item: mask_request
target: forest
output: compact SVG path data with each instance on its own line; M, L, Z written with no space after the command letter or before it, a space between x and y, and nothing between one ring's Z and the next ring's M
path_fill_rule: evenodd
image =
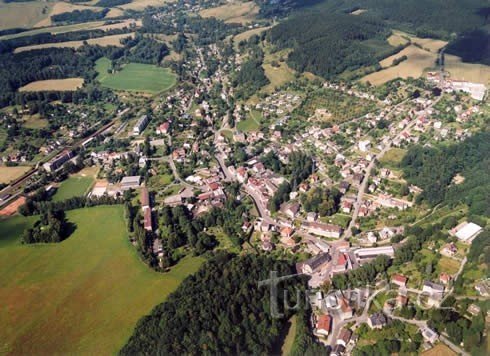
M114 7L126 4L131 3L132 0L99 0L95 5L95 6L102 7Z
M444 53L455 55L461 57L464 62L479 63L490 65L490 35L487 31L480 29L479 29L463 33L460 35L453 41L449 43Z
M269 278L270 271L277 271L278 276L293 274L293 266L287 262L276 260L269 257L250 254L237 257L226 253L218 253L204 264L196 274L186 279L174 293L170 295L166 302L154 308L151 314L140 320L135 329L134 333L121 351L122 355L146 354L149 350L156 354L270 354L273 347L293 310L283 308L283 290L289 290L288 297L289 305L294 306L296 293L292 293L292 287L302 288L302 283L294 277L280 283L278 297L279 312L284 314L284 318L272 318L270 310L270 286L258 287L258 282Z
M47 209L42 212L39 220L34 224L33 228L30 228L25 231L22 237L22 243L28 244L37 243L55 243L60 242L67 238L74 230L75 226L67 221L63 210L56 209Z
M451 207L462 202L468 205L470 214L490 216L490 183L488 179L490 163L490 132L486 131L478 133L462 142L452 144L448 146L428 147L415 146L409 149L401 163L405 179L410 183L418 186L424 190L417 198L419 202L424 200L433 205L443 202ZM461 184L453 184L452 181L456 174L462 175L465 179Z

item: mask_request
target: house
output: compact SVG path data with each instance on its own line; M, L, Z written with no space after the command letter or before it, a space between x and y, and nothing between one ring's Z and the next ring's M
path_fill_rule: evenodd
M490 282L488 281L481 281L475 285L475 290L482 296L486 297L490 296Z
M349 182L345 181L341 181L339 187L339 191L343 194L345 194L349 188L350 186Z
M340 273L344 272L348 269L349 265L349 258L347 254L345 253L340 253L338 256L337 260L334 265L332 269L332 272L335 273Z
M163 124L159 125L157 129L156 130L156 134L162 135L167 134L170 126L170 123L168 122L164 122Z
M48 172L52 172L58 169L59 168L66 162L73 157L74 157L74 155L73 151L69 150L64 150L56 156L49 161L43 164L43 168Z
M289 218L294 219L298 213L300 209L300 205L297 203L293 203L289 204L284 204L281 210L286 214Z
M400 308L406 306L408 303L408 297L404 295L399 294L396 298L396 306Z
M361 152L365 152L369 150L371 147L371 142L368 140L360 140L358 144L359 149Z
M340 344L336 344L333 348L331 354L331 356L340 356L344 354L345 352L345 348L344 346Z
M391 278L391 282L401 288L405 288L408 280L408 278L402 275L398 274L394 274Z
M317 334L324 336L328 336L331 331L332 323L332 317L329 315L321 315L318 319L316 330Z
M331 261L331 257L330 254L326 253L322 253L316 256L315 256L308 260L303 263L302 264L301 272L307 274L312 274L322 269L326 266L325 265Z
M353 204L351 202L345 201L342 204L342 212L348 214L351 212Z
M434 283L430 281L425 281L423 285L423 291L432 295L433 294L443 294L445 289L446 288L442 285Z
M350 329L343 328L340 332L338 338L336 342L337 345L341 345L345 347L346 347L349 342L351 338L353 333L352 332Z
M307 221L310 222L315 222L317 219L318 214L314 212L311 212L307 213Z
M445 285L449 284L449 283L452 279L451 275L448 274L443 272L443 273L440 274L439 279L440 282Z
M450 231L450 235L456 236L459 240L465 243L471 243L474 239L483 229L478 225L474 223L470 222L463 222L454 228Z
M144 209L143 213L144 217L144 229L148 231L153 231L152 216L151 209L147 208L148 209Z
M471 315L475 316L481 313L481 308L475 304L471 304L468 308L467 310Z
M433 344L439 339L439 335L433 330L428 327L425 327L420 329L422 335L424 339L425 340L430 343Z
M339 238L342 233L342 228L336 225L317 222L304 222L301 227L309 232L308 233L317 235L329 238Z
M359 186L361 184L364 177L363 174L359 173L355 173L353 176L352 180L355 185Z
M381 329L388 324L388 317L379 311L378 313L373 314L368 318L367 322L370 328L373 329Z
M292 236L294 232L294 229L291 227L286 226L282 228L281 227L280 233L281 237L286 237L288 238Z

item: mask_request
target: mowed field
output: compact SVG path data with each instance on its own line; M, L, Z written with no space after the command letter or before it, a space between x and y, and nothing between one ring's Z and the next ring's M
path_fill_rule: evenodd
M259 11L259 7L253 1L245 2L234 1L224 5L218 7L201 10L199 14L204 18L214 17L218 19L222 20L227 23L239 23L244 24L254 20Z
M452 55L445 54L445 70L449 72L451 79L467 81L485 84L490 86L490 66L482 64L466 63L462 62L461 58L456 56Z
M88 39L85 41L71 41L63 42L49 43L19 47L14 50L14 53L38 49L49 48L61 48L68 47L76 49L80 47L86 42L90 45L109 46L113 46L122 47L121 40L130 37L134 37L134 33L128 33L126 34L120 34L107 36L96 38Z
M103 86L116 90L142 92L155 94L169 89L176 84L176 76L167 68L158 67L154 65L135 63L130 63L124 66L122 70L114 74L110 74L106 71L110 68L110 60L106 58L101 58L96 63L96 69L99 74L97 78Z
M60 79L42 80L29 83L19 89L20 92L30 92L51 90L62 91L73 91L83 86L84 80L83 78L67 78L65 79Z
M125 344L138 320L175 290L184 278L197 270L203 261L201 258L185 258L169 272L164 274L151 271L140 259L127 238L122 206L102 206L66 212L68 219L77 225L76 232L62 243L49 245L20 245L17 235L35 219L23 222L23 217L0 221L0 296L2 303L0 310L0 354L97 354L102 355L115 354Z
M82 10L101 11L104 9L100 7L90 6L83 3L77 4L73 4L68 2L60 1L59 2L51 3L53 4L50 8L47 16L35 24L34 27L39 27L52 26L53 22L51 20L51 16L56 15L67 12L72 12L76 10ZM109 18L111 14L110 15L110 11L104 18ZM120 15L114 15L119 16Z
M0 29L17 28L28 28L32 27L44 19L48 17L53 5L52 3L41 1L15 2L5 3L0 0Z
M8 183L13 180L21 176L32 168L33 167L21 166L16 166L12 167L0 166L0 183Z

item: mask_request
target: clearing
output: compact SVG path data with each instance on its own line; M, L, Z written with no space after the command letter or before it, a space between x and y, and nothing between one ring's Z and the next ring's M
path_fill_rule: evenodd
M233 39L235 49L238 49L238 45L241 41L245 41L247 40L254 35L260 35L262 32L267 30L271 28L273 26L267 26L265 27L260 27L245 31L234 36Z
M60 79L42 80L29 83L18 89L21 92L25 92L46 91L52 90L59 91L73 91L83 86L84 80L83 78L68 78L64 79Z
M20 245L17 234L30 222L22 222L22 217L0 221L0 230L10 232L0 238L0 292L2 303L0 310L0 337L2 341L0 352L14 354L115 354L125 344L138 320L158 304L164 302L167 296L176 289L184 278L198 270L204 259L196 257L185 257L169 272L164 274L155 272L141 262L135 249L128 240L122 206L100 206L66 212L68 219L77 225L76 231L66 240L58 244L34 245Z
M14 50L14 53L38 49L49 48L59 48L68 47L76 49L82 46L86 42L90 45L98 45L103 47L108 46L113 46L122 47L121 40L128 37L134 37L134 33L128 33L126 34L120 34L107 36L96 38L89 39L85 41L80 40L78 41L71 41L63 42L49 43L19 47Z
M47 16L43 19L36 23L33 27L42 27L51 26L55 24L51 21L51 16L52 16L67 12L72 12L76 10L89 10L97 12L104 10L100 7L91 6L87 6L87 4L74 4L67 2L60 1L55 3L48 12ZM110 11L104 18L109 18L111 14L110 15ZM115 16L121 16L121 12L120 14Z
M399 165L399 164L405 155L407 151L407 150L400 148L392 148L387 151L386 152L380 160L383 166L391 167L391 168L400 166Z
M470 63L466 63L462 62L461 58L457 56L445 54L445 70L449 72L451 79L466 81L485 84L490 86L490 66L482 64Z
M21 176L32 168L33 167L25 166L16 166L10 167L4 166L0 166L0 183L6 183L6 184L15 179Z
M206 9L200 11L200 16L204 18L214 17L227 23L236 23L245 24L250 22L254 20L259 11L258 5L251 1L249 2L232 2L218 7Z
M101 58L96 63L96 69L99 74L97 78L103 86L116 90L140 92L145 92L154 94L165 91L173 87L176 83L176 77L169 68L164 68L153 65L136 63L130 63L124 66L122 70L113 74L108 73L110 66L110 60L106 58Z
M251 110L249 113L248 118L244 120L242 120L236 124L236 129L239 131L243 132L256 131L260 129L261 116L260 112L259 112L255 110Z

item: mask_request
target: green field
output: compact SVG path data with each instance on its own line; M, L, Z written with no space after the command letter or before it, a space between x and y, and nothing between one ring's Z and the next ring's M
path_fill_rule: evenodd
M2 219L0 221L0 250L5 247L19 244L19 238L22 234L24 230L30 227L37 220L36 216L27 217L19 216L14 216L14 217Z
M133 91L137 92L158 93L172 88L176 83L176 76L167 68L158 67L154 65L135 63L130 63L124 66L122 70L113 74L107 73L110 66L110 60L106 58L101 58L96 63L96 70L98 73L98 79L102 86L116 90Z
M256 131L259 130L260 126L261 118L261 114L255 110L251 110L249 114L248 113L248 118L237 123L236 126L237 130L244 132L252 131Z
M61 201L72 197L85 195L87 193L94 181L94 177L75 176L71 176L66 180L62 182L53 197L53 201Z
M67 211L67 218L78 226L73 235L61 243L50 245L21 245L16 234L20 232L21 217L0 221L0 299L2 304L0 310L0 354L99 354L103 355L114 354L125 344L138 320L175 290L184 278L198 269L203 260L195 257L186 257L168 273L163 274L151 271L140 259L127 238L122 206L100 206L92 208Z

